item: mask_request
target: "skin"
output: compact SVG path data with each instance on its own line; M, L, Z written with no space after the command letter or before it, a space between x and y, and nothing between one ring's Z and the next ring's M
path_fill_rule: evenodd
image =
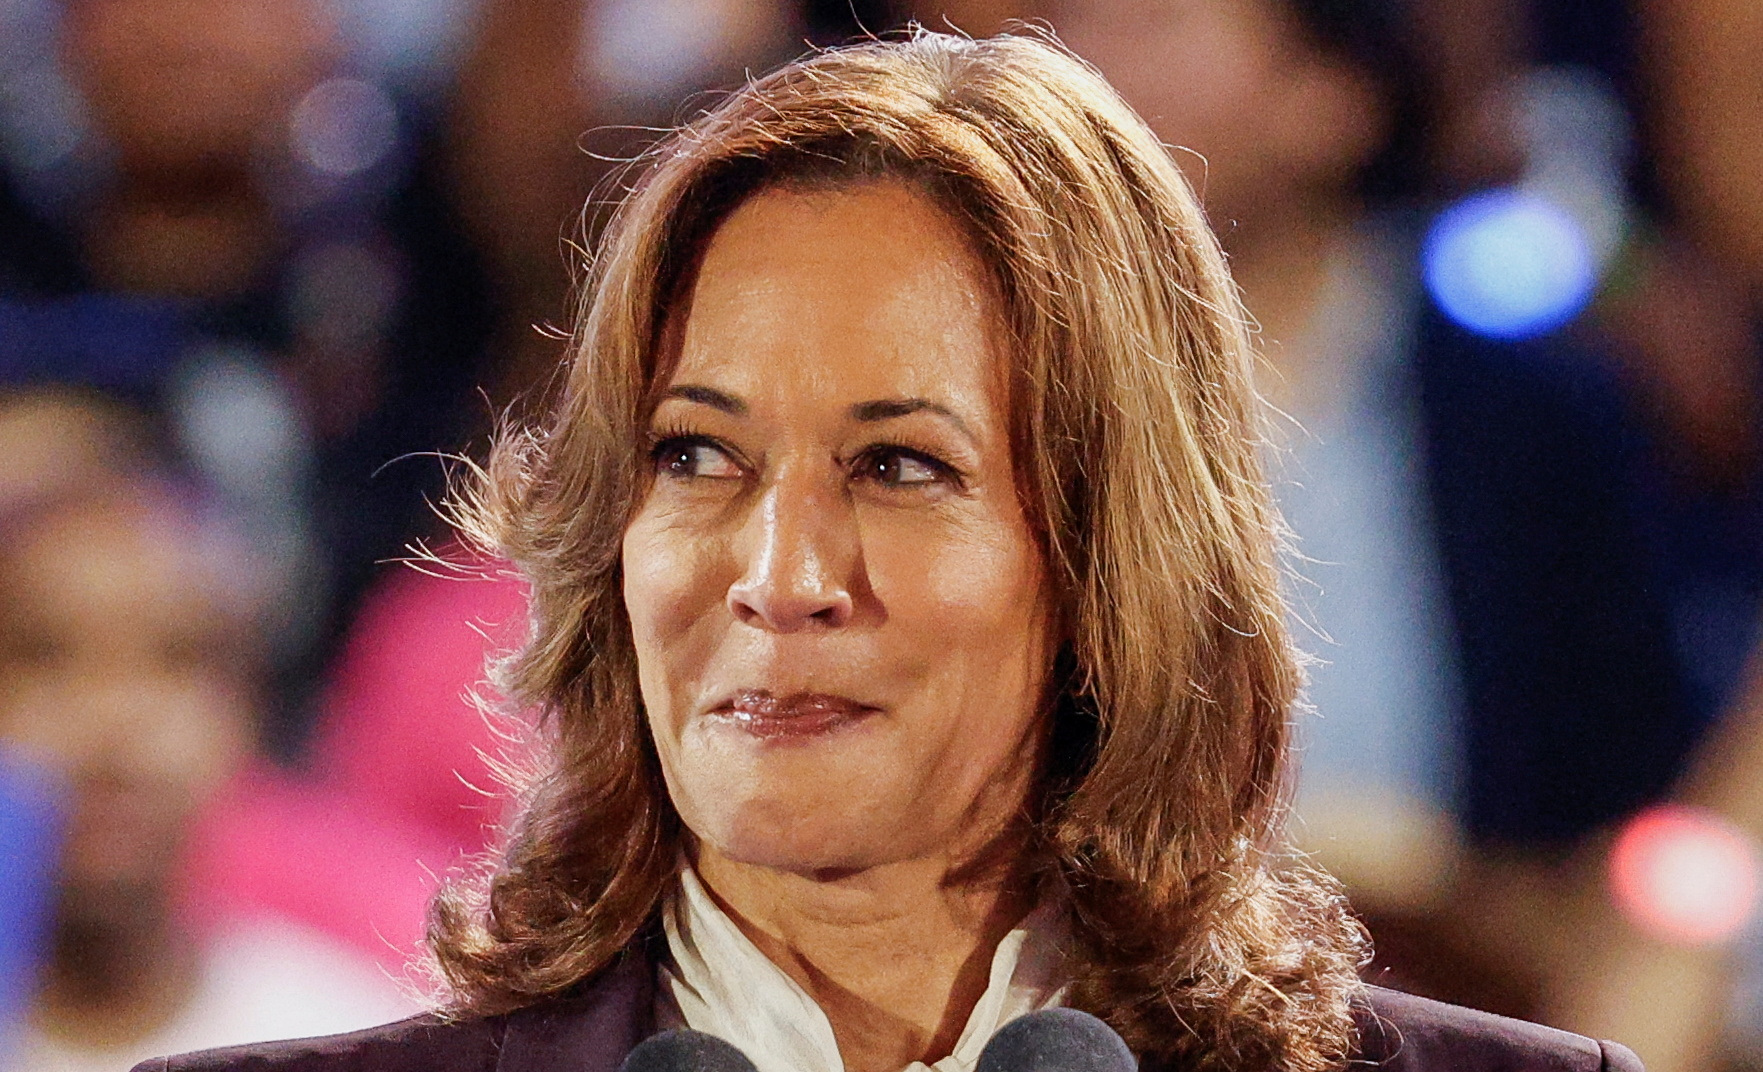
M555 340L531 329L535 323L564 323L569 318L569 303L558 264L559 223L575 218L611 165L601 161L622 159L641 149L641 129L669 119L677 100L631 101L610 92L597 58L605 51L594 36L606 22L607 0L503 0L481 6L451 101L446 166L458 193L454 201L503 288L506 316L502 337L492 349L501 356L498 381L485 386L498 405L524 406L552 376L559 358ZM798 50L803 31L796 26L795 6L779 0L719 0L696 6L721 19L707 67L696 73L702 88L741 81L743 70L766 69Z
M1178 154L1227 240L1243 231L1257 240L1274 241L1284 218L1312 211L1317 201L1332 202L1386 135L1386 121L1369 78L1311 45L1279 0L1106 0L1056 7L1061 37L1100 68L1165 141L1180 147Z
M0 475L0 507L50 493L55 489L103 479L118 458L130 455L136 430L128 417L70 391L45 390L14 393L0 404L0 456L8 460Z
M210 299L227 296L256 281L280 246L279 226L260 188L263 165L280 154L290 111L302 94L327 74L340 56L340 42L326 5L309 0L80 0L67 6L62 58L114 160L115 179L89 216L84 245L88 266L109 289Z
M17 749L58 773L68 793L52 953L35 1013L42 1029L86 1045L111 1045L146 1035L176 1012L194 980L193 946L170 911L177 860L195 812L238 764L246 744L248 697L233 657L237 623L224 613L213 578L197 566L188 533L162 512L134 499L116 498L61 507L31 521L0 553L0 746Z
M933 204L907 186L886 182L829 192L766 191L739 208L710 242L684 318L671 331L678 356L653 419L655 478L624 539L625 597L636 641L642 694L672 800L695 839L695 861L704 882L758 947L820 1002L851 1072L880 1072L947 1055L979 996L996 943L1032 900L1011 877L1025 803L1040 764L1046 722L1040 713L1049 651L1045 569L1015 488L998 298L965 238ZM833 694L861 703L865 715L819 732L769 738L752 733L717 708L742 689ZM915 399L927 405L867 407Z
M1649 0L1640 4L1642 56L1649 76L1650 102L1655 112L1649 125L1661 151L1662 178L1684 219L1736 282L1749 290L1753 301L1763 289L1763 100L1756 91L1758 65L1763 64L1763 8L1740 0Z
M1600 304L1605 324L1618 343L1614 349L1635 389L1647 396L1641 410L1658 422L1677 476L1718 495L1745 495L1763 461L1759 414L1763 412L1763 378L1758 374L1757 311L1763 288L1763 114L1756 74L1763 59L1763 7L1732 0L1650 0L1637 6L1643 96L1639 118L1656 153L1657 175L1669 207L1662 240L1651 241L1634 256L1634 280Z
M1309 351L1306 339L1331 259L1360 210L1353 189L1356 174L1378 151L1388 133L1388 113L1368 75L1311 45L1279 0L1097 0L1053 5L1062 39L1099 68L1168 145L1192 180L1231 258L1232 272L1263 332L1265 354L1277 373L1259 386L1280 409L1294 413L1331 389L1333 378Z

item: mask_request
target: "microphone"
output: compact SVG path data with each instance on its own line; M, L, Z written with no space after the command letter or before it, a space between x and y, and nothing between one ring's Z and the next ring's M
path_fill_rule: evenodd
M1138 1072L1137 1060L1121 1037L1097 1017L1074 1009L1054 1008L1025 1015L1004 1026L989 1040L978 1058L975 1072ZM661 1033L637 1045L622 1062L619 1072L757 1072L756 1067L738 1048L718 1037L688 1028Z
M636 1046L626 1057L620 1067L620 1072L757 1072L755 1065L736 1047L723 1039L703 1032L687 1029L677 1029L655 1035Z
M1098 1017L1070 1008L1052 1008L1024 1015L999 1030L986 1045L978 1058L976 1072L1137 1072L1139 1063L1122 1038Z

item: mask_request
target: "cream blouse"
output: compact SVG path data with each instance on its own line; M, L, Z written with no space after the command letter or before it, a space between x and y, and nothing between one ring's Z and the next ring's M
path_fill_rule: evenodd
M787 973L769 960L710 897L693 869L685 867L664 911L664 926L672 962L661 966L657 995L657 1024L663 1029L686 1027L718 1036L742 1050L762 1072L845 1072L830 1022L821 1008ZM1066 991L1063 976L1064 916L1056 903L1042 905L1002 939L993 957L988 983L951 1054L931 1065L914 1061L901 1072L973 1072L981 1050L999 1028L1025 1013L1062 1004Z

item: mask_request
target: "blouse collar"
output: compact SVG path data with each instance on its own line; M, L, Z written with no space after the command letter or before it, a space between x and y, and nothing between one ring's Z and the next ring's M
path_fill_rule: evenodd
M656 1000L656 1022L662 1029L686 1027L718 1036L742 1050L762 1072L845 1072L829 1019L810 995L753 944L706 891L695 870L687 865L665 907L663 920L670 961L660 967ZM1062 1004L1067 990L1063 972L1065 939L1064 912L1056 901L1041 905L1002 939L993 955L987 989L983 992L951 1054L930 1065L914 1061L901 1072L973 1072L981 1050L997 1030L1020 1015Z

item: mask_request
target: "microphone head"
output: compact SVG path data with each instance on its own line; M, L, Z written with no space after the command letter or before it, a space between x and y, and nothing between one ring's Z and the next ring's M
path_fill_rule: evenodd
M678 1029L658 1034L637 1045L626 1057L620 1067L620 1072L757 1072L754 1064L737 1047L716 1036L688 1029Z
M1089 1014L1070 1008L1051 1008L1023 1016L1002 1027L985 1046L978 1059L976 1072L1137 1072L1138 1061L1121 1037L1103 1021Z

